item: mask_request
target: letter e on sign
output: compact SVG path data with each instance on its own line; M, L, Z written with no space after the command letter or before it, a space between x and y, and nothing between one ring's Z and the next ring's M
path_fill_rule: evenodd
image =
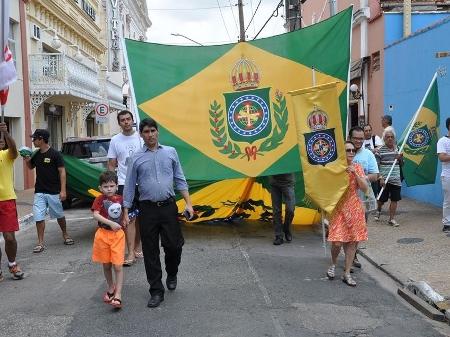
M96 123L99 124L104 124L108 122L109 108L109 107L107 104L103 103L98 103L97 105L96 103L95 109Z

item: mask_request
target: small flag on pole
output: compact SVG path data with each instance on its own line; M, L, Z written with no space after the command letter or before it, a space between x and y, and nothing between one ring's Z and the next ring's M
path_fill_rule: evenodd
M9 26L9 10L10 0L0 0L0 12L1 24L2 30L0 36L0 100L2 113L1 116L2 123L4 119L4 107L6 103L8 96L8 90L9 86L17 79L16 71L12 54L8 46Z
M437 170L437 162L436 145L438 140L440 119L438 87L436 74L435 75L424 98L423 103L410 123L402 136L400 143L404 145L403 152L404 164L402 168L404 176L407 186L434 184Z
M311 200L330 215L348 187L349 182L346 170L347 166L340 109L336 82L326 84L291 92L294 109L297 132L297 138L304 177L305 193Z

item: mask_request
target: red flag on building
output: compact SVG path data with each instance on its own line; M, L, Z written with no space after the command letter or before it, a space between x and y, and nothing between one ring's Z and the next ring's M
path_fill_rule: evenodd
M13 83L17 79L16 71L12 54L8 47L9 25L10 20L9 13L10 0L0 0L0 15L2 31L0 35L0 101L2 109L2 120L3 122L4 110L4 106L7 100L8 94L9 85Z

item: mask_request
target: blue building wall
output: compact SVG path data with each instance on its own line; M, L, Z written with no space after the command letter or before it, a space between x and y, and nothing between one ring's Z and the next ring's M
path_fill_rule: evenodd
M440 135L444 135L448 132L445 127L445 119L450 116L450 57L436 58L436 51L450 51L450 16L439 22L389 46L385 47L384 102L384 111L393 116L393 124L399 138L419 106L434 74L439 67L446 69L447 73L444 77L438 77L438 85L440 104ZM441 166L439 162L435 185L426 185L402 188L402 194L409 197L438 206L442 205L442 196L440 178Z
M389 13L384 13L385 23L385 32L384 45L386 46L391 44L403 38L403 13L391 13L387 12ZM432 24L449 16L450 13L412 13L411 22L411 30L413 33L431 25Z

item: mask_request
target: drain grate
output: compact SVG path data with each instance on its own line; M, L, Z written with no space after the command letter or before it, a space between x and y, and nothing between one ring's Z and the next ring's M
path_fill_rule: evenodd
M422 238L402 238L398 240L397 239L397 243L404 244L411 244L423 242L425 240Z

